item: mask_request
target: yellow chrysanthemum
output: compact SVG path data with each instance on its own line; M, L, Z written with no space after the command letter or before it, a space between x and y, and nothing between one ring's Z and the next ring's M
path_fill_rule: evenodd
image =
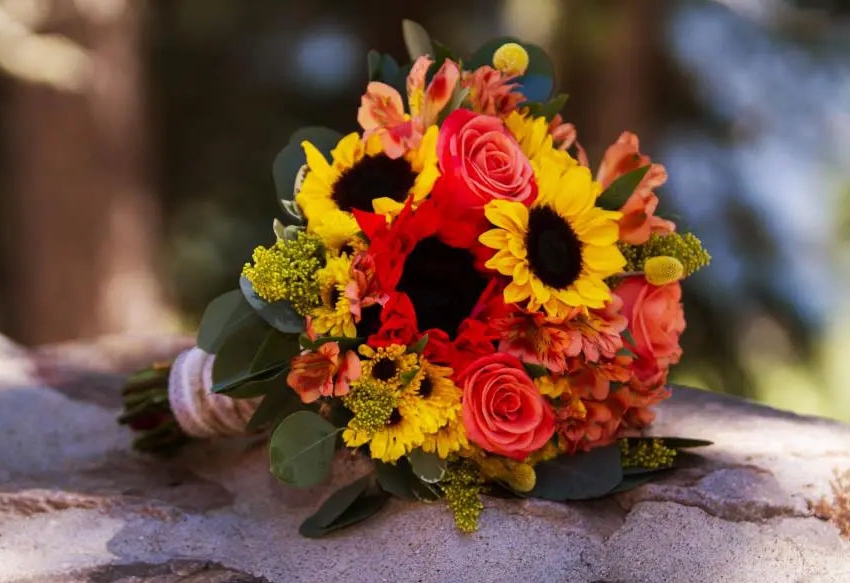
M325 266L317 272L316 277L319 284L322 304L312 311L312 324L315 331L319 334L333 336L356 337L357 333L354 317L351 311L350 302L346 294L346 287L350 280L350 265L351 261L347 255L334 256L327 254Z
M418 147L407 151L402 157L394 159L383 153L380 136L375 135L364 141L358 133L352 133L342 138L332 152L330 163L308 140L302 143L309 169L296 197L296 201L306 217L308 232L331 239L325 243L330 247L359 230L351 211L355 209L384 215L390 220L401 210L409 197L413 198L414 207L428 196L439 174L436 151L438 128L432 125L425 133Z
M626 261L617 246L620 212L606 211L593 205L602 187L591 178L589 170L581 166L572 166L565 169L553 160L543 159L535 172L538 186L538 199L529 207L513 201L493 200L485 208L485 216L496 227L482 234L479 239L483 245L498 250L485 265L512 279L504 291L505 302L521 305L530 311L544 310L551 317L565 317L573 307L600 308L612 297L604 279L622 271Z
M397 396L397 404L392 410L386 423L379 428L370 430L358 428L353 419L343 433L343 440L348 447L357 447L368 443L371 457L391 464L422 444L426 436L422 429L418 399L412 394Z
M364 343L359 347L358 352L367 359L361 362L361 378L373 383L378 386L383 386L393 390L401 390L404 378L409 375L417 375L419 368L419 355L415 353L408 353L406 346L395 344L384 347L373 348Z
M422 450L429 453L436 453L441 458L445 459L454 453L462 453L469 448L469 443L461 417L458 416L455 420L449 422L434 433L426 434L421 446Z
M429 434L434 433L458 417L461 407L461 391L451 379L452 369L432 364L423 358L420 362L420 373L410 387L421 401L418 406L421 412L421 419L424 430Z
M537 117L525 116L514 110L505 119L505 125L517 141L522 151L530 161L536 173L540 170L541 163L546 162L553 163L564 170L578 165L577 161L565 151L554 148L553 138L549 130L549 124L544 117Z

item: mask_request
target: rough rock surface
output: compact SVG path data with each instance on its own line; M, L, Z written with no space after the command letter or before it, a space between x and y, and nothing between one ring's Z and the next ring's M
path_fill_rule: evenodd
M177 457L163 462L129 452L130 433L115 423L121 374L153 359L167 357L192 340L119 337L25 351L0 337L0 581L12 583L127 583L382 582L713 582L850 581L850 545L833 526L812 516L806 501L828 494L832 470L850 468L850 427L821 419L798 416L732 398L683 389L660 408L655 434L710 438L716 442L688 467L633 491L603 500L573 504L487 499L479 533L460 535L443 507L393 501L377 517L321 540L300 539L296 528L326 494L352 476L344 459L339 463L331 486L300 493L280 486L270 477L261 438L191 445Z

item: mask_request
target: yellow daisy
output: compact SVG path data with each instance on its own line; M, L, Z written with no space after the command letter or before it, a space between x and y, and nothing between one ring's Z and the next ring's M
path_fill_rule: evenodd
M419 357L416 353L408 353L406 346L395 344L384 347L373 348L363 343L358 350L361 355L367 358L361 362L361 378L378 386L385 387L389 390L400 390L403 378L409 374L414 374L418 373Z
M348 447L357 447L368 443L371 457L388 463L392 463L416 448L421 446L426 436L422 429L417 400L413 395L398 396L396 406L392 409L388 418L381 426L372 428L359 426L357 422L357 414L343 433L343 439Z
M537 200L529 208L518 202L499 200L490 201L485 208L485 216L496 227L482 234L479 239L483 245L498 250L485 265L512 279L504 291L504 302L520 304L530 311L544 310L551 317L565 317L573 307L600 308L612 297L604 279L622 271L626 261L616 245L619 232L618 223L621 213L593 206L602 186L592 179L588 169L577 165L564 168L554 160L543 158L535 172L539 191Z
M306 158L308 170L295 200L306 216L308 232L329 237L328 246L359 230L351 211L355 209L385 215L389 220L400 212L408 198L412 196L414 207L428 196L439 174L436 151L438 128L432 125L425 133L418 147L407 151L401 158L393 159L383 154L380 136L375 135L364 141L357 132L344 136L331 153L331 161L326 160L319 150L308 141L302 143Z
M319 334L342 337L356 337L357 333L354 316L351 312L349 299L346 295L346 287L350 280L350 259L345 253L337 257L327 253L325 266L316 273L320 291L320 296L322 304L311 312L313 329Z
M449 422L434 433L426 434L421 446L422 450L429 453L436 453L441 458L445 459L453 453L462 452L469 447L466 431L461 418L459 417Z

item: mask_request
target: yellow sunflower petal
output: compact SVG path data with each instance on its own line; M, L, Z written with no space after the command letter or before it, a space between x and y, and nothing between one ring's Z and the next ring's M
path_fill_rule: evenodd
M485 232L479 236L478 241L487 247L495 249L501 249L507 247L508 235L507 231L500 229L492 229Z
M512 282L506 286L503 295L505 303L516 303L521 302L530 296L531 290L529 285L521 285L514 282Z
M485 205L485 216L491 223L510 232L521 234L525 234L528 224L528 210L526 206L521 203L517 202L501 200L494 200Z

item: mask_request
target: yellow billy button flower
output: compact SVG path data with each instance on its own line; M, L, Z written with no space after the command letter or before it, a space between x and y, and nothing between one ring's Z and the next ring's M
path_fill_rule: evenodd
M494 68L507 75L523 75L529 66L529 55L525 48L516 43L510 42L502 45L493 53L493 64Z
M645 279L651 284L657 286L661 286L679 281L684 276L684 266L679 260L673 257L665 256L660 256L647 259L644 264Z

